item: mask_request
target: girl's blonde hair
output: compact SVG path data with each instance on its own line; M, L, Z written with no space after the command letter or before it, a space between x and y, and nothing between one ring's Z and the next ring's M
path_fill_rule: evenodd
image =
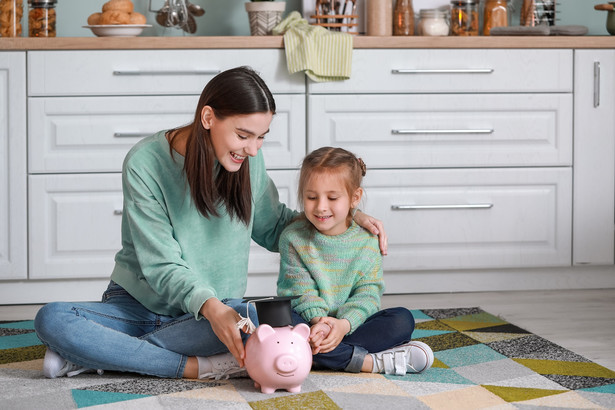
M361 187L362 178L366 173L366 168L365 164L361 158L357 158L354 154L342 148L330 147L322 147L312 152L305 157L302 163L299 179L298 190L298 199L302 209L304 205L303 198L303 193L308 182L313 175L320 174L337 174L344 176L345 186L348 194L351 199L356 190Z

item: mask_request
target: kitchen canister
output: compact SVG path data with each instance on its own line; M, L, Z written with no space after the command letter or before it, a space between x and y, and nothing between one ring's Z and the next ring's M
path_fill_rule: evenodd
M414 13L413 9L412 0L397 0L395 8L393 15L393 35L398 36L410 36L414 35Z
M520 16L520 26L530 26L547 25L552 26L555 24L556 4L556 0L523 0Z
M56 12L55 10L56 0L29 0L29 4L30 8L28 18L28 25L29 37L56 37Z
M417 34L421 36L447 36L449 33L449 21L447 11L436 9L421 9L419 13L419 18L417 26Z
M22 33L22 26L21 21L23 14L23 0L0 0L0 37L19 37Z
M366 24L366 31L368 36L392 36L392 0L367 0L366 9L367 13Z
M456 36L479 36L479 15L478 0L453 0L451 3L451 35Z
M483 10L483 29L482 34L486 36L490 35L490 32L493 27L508 27L510 24L509 0L485 0Z

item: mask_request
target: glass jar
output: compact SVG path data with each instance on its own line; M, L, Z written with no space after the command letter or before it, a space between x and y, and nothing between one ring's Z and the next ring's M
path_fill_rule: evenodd
M490 32L493 27L506 27L510 25L509 16L510 16L509 9L508 0L485 0L483 11L483 30L482 34L486 36L490 35Z
M417 34L423 36L448 36L450 28L446 12L438 9L421 9L419 15L419 21L417 27Z
M0 0L0 37L19 37L22 33L22 28L21 21L23 14L23 0Z
M56 37L56 12L55 10L56 0L29 0L29 6L30 6L28 22L29 33L29 37Z
M479 36L479 19L478 0L453 0L451 3L451 35L456 36Z
M414 35L414 13L412 4L412 0L397 0L396 6L394 11L393 28L393 35L398 36L409 36Z

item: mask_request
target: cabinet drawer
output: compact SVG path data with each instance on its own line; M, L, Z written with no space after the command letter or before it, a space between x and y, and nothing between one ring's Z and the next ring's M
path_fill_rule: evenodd
M511 169L408 170L368 171L364 184L366 194L364 208L367 213L382 219L387 230L389 247L388 255L384 259L384 269L390 271L559 266L571 266L571 206L572 184L571 170L567 168Z
M34 175L29 177L29 265L30 279L79 278L108 277L113 269L115 253L121 248L121 221L122 199L121 174L92 175Z
M163 95L174 94L199 95L207 82L219 72L236 66L249 65L259 72L272 92L293 93L305 92L305 82L303 76L288 76L284 51L275 49L227 50L158 50L34 51L28 52L28 86L29 96L100 95Z
M572 50L480 50L476 49L464 50L394 50L390 49L368 50L353 50L353 67L350 80L346 81L321 83L308 82L309 93L370 93L473 92L572 92Z
M370 168L450 167L514 166L543 165L572 165L572 94L488 94L479 96L466 94L417 94L413 95L315 95L309 96L310 123L308 129L309 150L328 145L344 147L362 157Z
M123 97L79 97L29 98L29 169L31 173L60 172L120 172L123 160L129 149L140 139L157 131L175 127L192 121L199 96L155 96L147 97L127 96ZM278 109L263 147L268 167L296 167L305 153L305 98L300 95L276 95Z

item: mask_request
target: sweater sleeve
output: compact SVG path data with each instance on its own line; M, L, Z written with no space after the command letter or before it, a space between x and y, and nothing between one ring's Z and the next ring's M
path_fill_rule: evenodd
M300 295L300 297L291 302L293 309L305 320L309 323L313 318L327 316L329 311L327 304L319 295L319 291L317 285L303 261L293 242L298 237L293 233L292 226L283 232L280 241L280 269L277 284L277 292L279 296L293 296Z
M368 252L372 254L368 256L366 248L361 256L364 263L361 267L365 269L360 272L356 272L358 279L355 283L348 299L337 309L337 317L346 319L350 322L351 328L350 333L354 332L368 318L380 310L380 304L382 295L384 291L384 283L382 267L382 258L378 250L376 242L376 252Z

